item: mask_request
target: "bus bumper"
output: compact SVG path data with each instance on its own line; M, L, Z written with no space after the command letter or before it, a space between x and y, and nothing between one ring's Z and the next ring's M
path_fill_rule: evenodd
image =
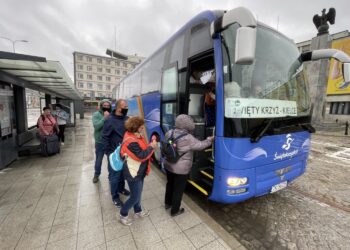
M246 200L253 197L256 197L275 192L285 187L296 178L304 173L306 164L306 155L303 157L297 157L293 159L277 162L272 164L264 165L254 168L239 170L226 169L216 166L214 174L214 183L211 195L209 197L210 200L216 201L222 203L234 203ZM248 179L246 184L234 187L228 185L228 179L235 177Z

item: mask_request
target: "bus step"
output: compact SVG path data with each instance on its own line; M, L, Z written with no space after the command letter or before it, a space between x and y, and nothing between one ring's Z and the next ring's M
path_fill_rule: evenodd
M201 185L207 190L212 190L213 182L213 180L209 180L205 178L202 178L201 181Z
M205 188L201 186L197 183L192 180L188 180L188 184L189 183L203 194L206 196L210 195L209 194L208 192Z
M210 170L210 168L208 169L200 170L201 175L202 175L211 180L215 179L214 178L213 174L209 172L212 172L207 170Z

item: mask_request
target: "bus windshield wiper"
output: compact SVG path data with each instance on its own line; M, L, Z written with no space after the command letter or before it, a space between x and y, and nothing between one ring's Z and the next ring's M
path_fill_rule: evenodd
M262 124L259 128L255 134L254 132L250 139L251 142L253 143L257 143L262 137L275 119L276 118L271 118L266 124Z

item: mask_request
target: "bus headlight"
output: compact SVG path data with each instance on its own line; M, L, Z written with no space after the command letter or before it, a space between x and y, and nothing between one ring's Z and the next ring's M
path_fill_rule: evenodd
M236 177L231 177L227 178L227 185L232 187L236 187L239 186L244 185L246 184L248 180L247 177L240 178Z

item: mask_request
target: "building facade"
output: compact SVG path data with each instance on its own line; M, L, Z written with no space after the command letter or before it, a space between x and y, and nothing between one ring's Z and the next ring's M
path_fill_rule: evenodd
M107 53L111 57L102 56L79 52L73 52L74 64L74 80L76 87L86 100L91 100L93 101L105 98L112 98L112 90L119 82L123 78L131 72L144 58L136 55L126 55L107 49Z
M324 84L327 85L324 102L322 105L322 122L327 123L343 123L350 120L350 83L346 83L342 77L341 72L341 64L337 63L333 58L327 64L325 71L326 76ZM348 30L329 35L328 48L332 48L341 50L349 55L350 55L350 34ZM305 66L310 86L311 100L314 104L317 100L317 85L319 81L319 77L318 72L319 72L320 62L314 61L316 62L307 62ZM297 43L300 53L312 50L312 40Z

